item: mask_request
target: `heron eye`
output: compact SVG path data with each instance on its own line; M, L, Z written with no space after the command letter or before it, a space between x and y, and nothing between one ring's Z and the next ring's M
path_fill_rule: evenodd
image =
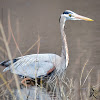
M69 18L70 17L73 15L69 14Z

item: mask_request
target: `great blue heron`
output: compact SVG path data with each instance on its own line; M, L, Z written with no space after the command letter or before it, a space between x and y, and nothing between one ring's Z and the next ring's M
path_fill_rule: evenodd
M62 13L64 14L61 14L60 19L60 27L62 43L62 49L61 56L54 54L48 54L50 53L44 54L34 54L23 56L13 59L13 67L10 60L4 61L0 63L0 65L7 67L2 71L4 72L8 70L9 70L13 73L23 76L30 77L28 78L24 78L26 79L22 80L22 82L25 86L25 83L24 82L30 78L38 78L42 76L46 76L51 73L55 70L56 70L56 72L60 74L60 73L64 73L62 72L67 68L69 60L68 52L68 48L66 39L66 35L64 31L64 28L66 20L78 20L93 21L92 19L79 15L72 11L68 10L67 10Z

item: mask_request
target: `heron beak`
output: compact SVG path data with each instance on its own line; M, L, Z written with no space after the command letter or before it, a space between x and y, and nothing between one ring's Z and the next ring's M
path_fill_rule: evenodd
M74 17L80 20L91 21L95 21L91 19L77 14L76 14L72 16L74 16Z

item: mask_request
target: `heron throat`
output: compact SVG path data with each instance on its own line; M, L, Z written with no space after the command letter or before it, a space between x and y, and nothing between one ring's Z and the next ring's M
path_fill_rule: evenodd
M61 36L62 44L62 48L61 55L63 61L64 59L66 64L65 65L66 68L68 65L69 60L68 49L67 38L64 30L66 19L65 17L61 16L60 21L60 26Z

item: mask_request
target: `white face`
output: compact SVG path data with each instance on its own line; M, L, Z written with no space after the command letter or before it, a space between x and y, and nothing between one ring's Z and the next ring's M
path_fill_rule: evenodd
M79 15L74 12L70 10L65 10L67 11L63 12L64 13L60 15L66 18L66 20L81 20L90 21L94 21L92 19Z

